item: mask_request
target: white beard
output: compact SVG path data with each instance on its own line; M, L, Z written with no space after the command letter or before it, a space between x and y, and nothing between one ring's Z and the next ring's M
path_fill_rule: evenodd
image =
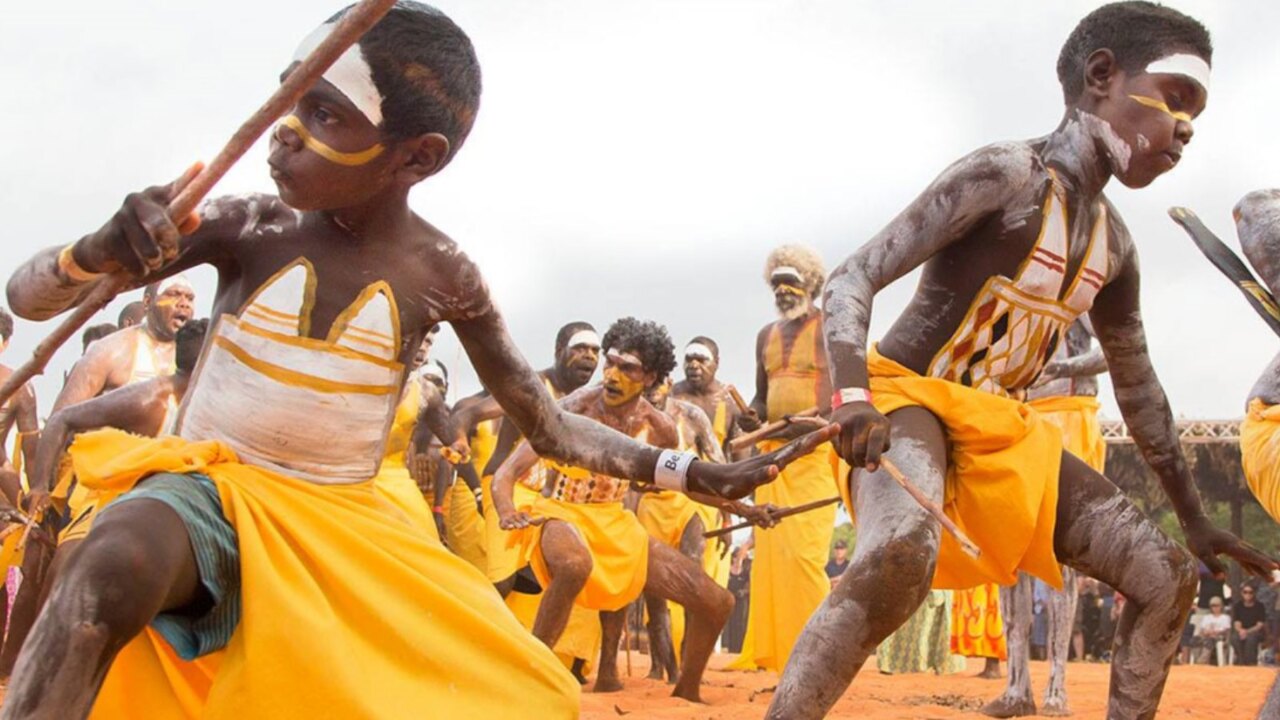
M812 308L812 304L807 299L788 310L779 309L778 311L781 318L788 321L802 318L810 312Z

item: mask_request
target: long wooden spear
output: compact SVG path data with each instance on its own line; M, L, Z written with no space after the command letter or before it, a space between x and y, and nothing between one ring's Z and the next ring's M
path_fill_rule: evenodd
M334 29L281 84L272 96L240 127L213 161L201 168L189 170L174 186L178 193L168 205L168 215L179 225L189 217L213 187L271 126L281 116L293 107L307 91L347 49L380 20L395 4L397 0L364 0L346 13ZM109 303L116 295L132 286L136 279L124 272L117 272L98 280L73 312L47 337L38 344L30 360L15 370L0 388L0 406L30 379L42 373L55 352L95 314Z

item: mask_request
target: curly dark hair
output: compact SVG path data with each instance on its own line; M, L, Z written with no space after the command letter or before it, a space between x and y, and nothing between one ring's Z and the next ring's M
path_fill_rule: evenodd
M665 327L653 321L640 321L633 317L625 317L612 324L602 339L602 350L607 351L613 349L634 354L639 358L645 371L655 373L659 379L667 376L676 366L674 345Z
M449 158L461 147L472 127L479 107L481 91L481 71L474 47L465 32L440 10L413 0L400 0L359 42L360 49L369 65L374 82L382 97L383 120L381 131L394 141L434 132L442 133L450 141ZM349 6L329 19L335 22L354 6Z
M1208 31L1200 22L1176 10L1151 2L1134 0L1109 4L1096 9L1080 21L1062 47L1057 64L1057 73L1067 103L1075 101L1084 90L1084 66L1090 54L1101 49L1111 50L1119 67L1128 74L1146 67L1150 62L1175 52L1193 53L1211 64L1213 48Z

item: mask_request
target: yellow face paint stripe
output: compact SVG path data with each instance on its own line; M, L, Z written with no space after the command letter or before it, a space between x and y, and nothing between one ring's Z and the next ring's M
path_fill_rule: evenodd
M385 151L385 146L379 143L361 152L344 152L336 150L314 137L297 117L292 114L282 119L281 124L289 128L299 135L307 149L336 164L347 166L358 166L366 164L381 155Z
M1160 111L1179 121L1190 123L1192 119L1191 115L1185 112L1176 112L1171 110L1166 103L1157 99L1142 95L1130 94L1129 97L1140 104Z

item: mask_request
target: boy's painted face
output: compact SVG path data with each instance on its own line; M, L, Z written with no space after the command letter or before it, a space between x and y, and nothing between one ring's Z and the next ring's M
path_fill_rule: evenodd
M281 199L292 207L301 210L329 210L360 205L387 186L392 174L392 164L380 131L351 101L326 80L321 79L304 95L291 114L282 120L272 134L268 162Z
M1193 121L1207 106L1208 65L1193 56L1177 55L1172 57L1186 59L1185 68L1165 60L1154 61L1145 70L1129 75L1118 73L1117 82L1113 83L1106 103L1098 108L1097 113L1129 147L1131 152L1127 162L1112 161L1112 173L1127 187L1142 188L1176 166L1194 133Z
M603 399L606 405L620 406L633 400L657 380L652 372L646 372L640 359L635 354L610 348L606 353L603 374Z

